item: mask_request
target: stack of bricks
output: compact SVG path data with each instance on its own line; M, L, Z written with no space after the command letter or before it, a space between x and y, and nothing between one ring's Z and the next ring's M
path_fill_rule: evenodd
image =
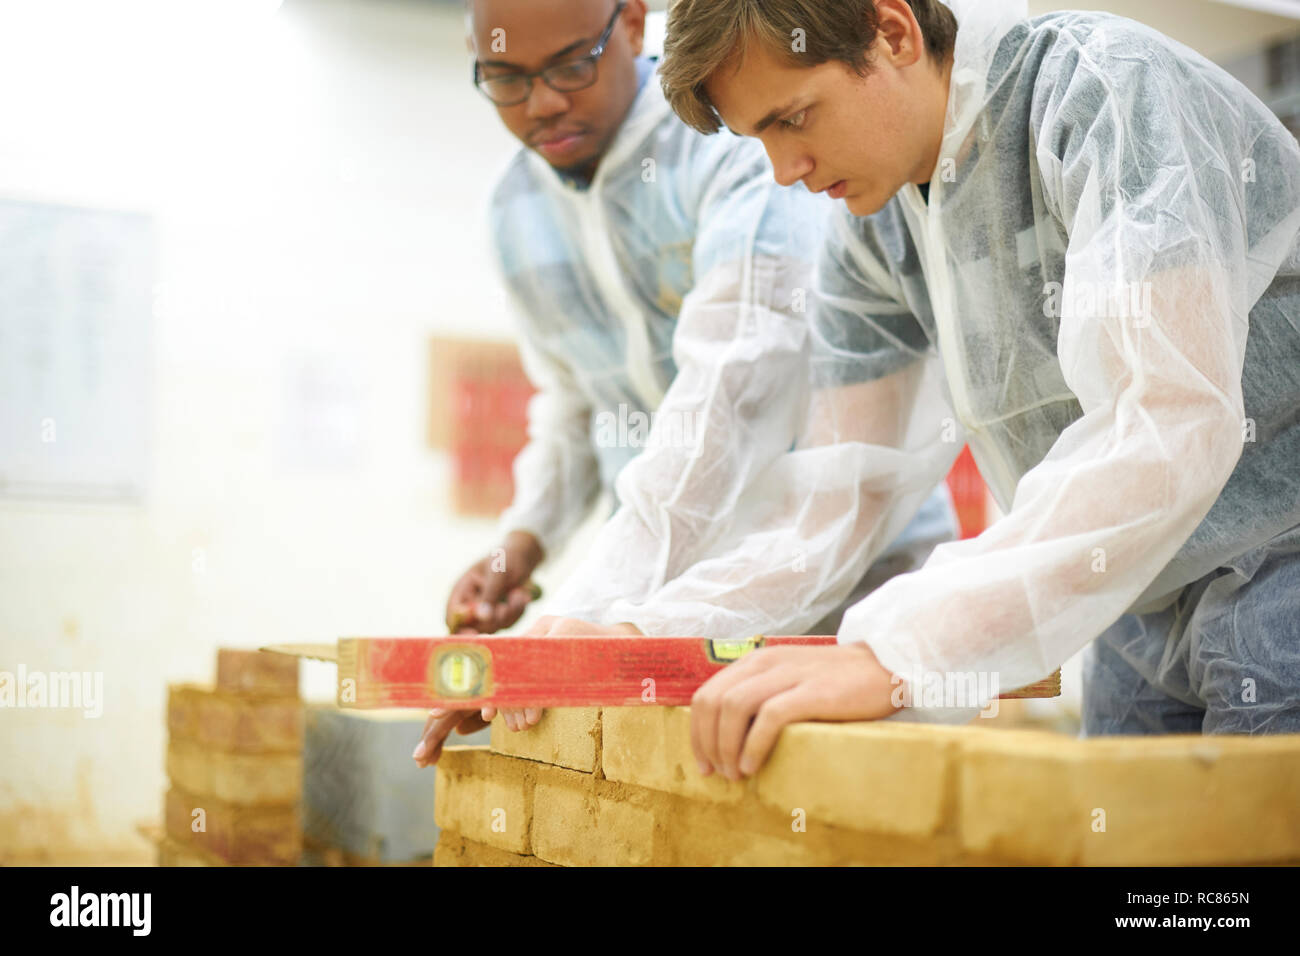
M165 836L159 848L159 865L298 865L302 852L301 792L302 785L303 709L298 693L298 659L253 651L222 649L218 651L217 686L173 685L169 689L168 712L169 742L166 763L170 784L165 803Z
M434 865L822 865L877 864L1194 865L1300 863L1300 735L1264 737L1186 736L1079 739L1042 731L992 731L891 721L853 724L805 723L786 728L766 767L741 783L699 775L689 742L688 708L636 707L549 711L531 731L511 732L495 721L489 747L448 748L438 764L435 815L442 830Z

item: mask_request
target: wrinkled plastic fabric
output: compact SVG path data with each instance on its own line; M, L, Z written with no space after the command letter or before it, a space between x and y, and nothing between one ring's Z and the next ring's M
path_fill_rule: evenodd
M1160 611L1123 616L1086 649L1084 660L1083 730L1086 735L1176 733L1300 733L1300 709L1296 706L1300 677L1300 621L1296 596L1300 594L1300 529L1295 529L1230 560L1222 569L1189 585L1170 606Z
M636 601L689 571L732 527L741 491L792 448L806 412L809 392L809 327L815 262L831 209L826 198L776 186L762 144L732 136L703 137L672 116L656 78L649 78L587 189L576 188L528 150L517 155L493 197L493 226L499 263L517 315L524 368L539 390L529 408L529 442L515 463L516 500L500 520L501 531L526 530L537 536L549 557L559 552L602 488L614 486L619 506L573 574L547 599L544 611L605 624L634 619L647 634L697 634L693 617L620 616L619 602ZM934 545L955 535L955 516L939 475L893 527L891 568L918 567ZM861 582L869 568L863 563L850 586Z
M1026 21L1019 4L953 3L959 30L945 136L928 203L909 185L875 217L839 216L821 269L817 359L837 440L862 441L850 414L854 396L903 377L921 378L912 418L921 435L897 470L920 484L940 473L942 432L955 422L1007 517L975 539L939 546L921 571L893 579L845 614L840 641L866 641L886 667L898 674L989 672L1008 690L1045 677L1127 612L1159 612L1194 582L1300 524L1300 147L1272 114L1231 77L1191 51L1132 21L1098 14L1061 13ZM1300 593L1280 582L1271 600L1300 619ZM899 449L879 446L865 458L898 458ZM1293 629L1271 637L1295 641Z

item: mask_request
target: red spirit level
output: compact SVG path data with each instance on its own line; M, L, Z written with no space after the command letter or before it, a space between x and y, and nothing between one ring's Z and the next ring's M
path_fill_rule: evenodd
M342 638L334 645L278 645L263 650L338 662L338 705L353 708L434 708L470 709L489 705L500 708L647 705L688 705L695 691L721 668L760 647L792 645L821 646L837 643L834 636L785 636L723 641L691 637L516 637L455 635L429 638ZM1028 687L1001 694L1001 698L1054 697L1060 694L1060 671Z

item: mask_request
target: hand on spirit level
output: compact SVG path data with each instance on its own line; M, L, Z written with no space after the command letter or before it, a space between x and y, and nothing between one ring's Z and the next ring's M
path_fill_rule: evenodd
M503 545L473 564L461 577L451 591L446 608L446 622L450 633L494 633L515 623L523 613L529 603L541 597L541 590L528 579L543 558L543 552L536 538L527 532L515 531L507 535Z
M878 719L894 713L898 681L881 665L867 644L854 643L819 646L775 646L759 648L716 673L696 691L691 702L691 742L701 773L706 776L716 771L733 781L753 774L765 763L784 725L807 720L853 721Z
M478 709L460 709L435 708L431 712L420 739L413 753L413 759L422 768L437 763L447 738L453 731L463 734L472 733L487 725L497 714L497 707L489 705ZM523 636L530 637L545 637L555 635L576 635L635 636L641 633L631 624L609 628L574 620L552 617L542 617ZM520 731L536 725L545 711L539 707L501 709L502 719L510 731Z

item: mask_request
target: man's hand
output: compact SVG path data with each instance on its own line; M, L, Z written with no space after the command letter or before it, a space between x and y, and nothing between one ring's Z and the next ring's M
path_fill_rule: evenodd
M413 758L419 767L424 768L436 763L440 757L446 739L454 729L461 734L470 734L488 726L490 718L485 716L487 708L481 712L475 709L465 710L453 710L435 709L431 710L420 740L413 753Z
M537 620L523 636L532 637L601 635L614 636L641 636L641 632L632 623L609 626L598 625L579 620L550 616L545 616ZM513 731L520 731L536 725L545 711L541 708L525 708L521 709L506 709L501 712L507 727ZM490 720L495 713L495 709L490 707L483 710L484 719Z
M900 686L864 643L825 646L774 646L753 651L719 671L694 693L691 705L691 741L701 774L707 776L718 770L731 781L753 774L765 763L784 725L805 720L852 721L878 719L896 711L891 698Z
M543 551L537 539L528 532L514 531L508 534L503 545L470 567L453 587L446 608L446 622L450 633L494 633L515 623L522 615L528 603L541 593L527 580L543 558Z

